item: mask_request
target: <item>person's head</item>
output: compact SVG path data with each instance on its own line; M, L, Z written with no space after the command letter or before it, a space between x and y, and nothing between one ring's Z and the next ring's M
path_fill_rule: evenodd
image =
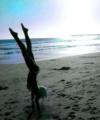
M44 98L48 97L47 96L47 87L43 86L39 86L39 92L38 90L39 94L38 98L39 96L39 99Z

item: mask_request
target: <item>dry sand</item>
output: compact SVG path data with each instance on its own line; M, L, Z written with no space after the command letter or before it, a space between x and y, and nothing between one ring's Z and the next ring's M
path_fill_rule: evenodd
M54 60L40 61L36 63L40 66L40 72L38 76L38 84L40 85L44 85L47 87L48 91L48 96L44 101L40 101L41 107L41 111L42 115L40 119L38 120L100 120L100 53L94 53L96 54L91 54L78 56L68 57ZM0 120L27 120L27 118L31 110L30 92L27 90L26 85L26 81L28 70L25 64L12 64L14 65L8 64L10 65L0 65ZM36 112L32 116L31 120L36 120L37 116Z

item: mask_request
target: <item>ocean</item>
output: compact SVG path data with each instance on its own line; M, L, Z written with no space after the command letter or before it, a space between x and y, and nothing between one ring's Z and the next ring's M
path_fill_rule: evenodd
M69 38L65 39L66 38L37 38L31 39L32 44L32 48L36 61L51 59L59 58L63 57L68 56L78 55L91 53L100 52L100 36L98 35L74 35ZM0 40L0 64L11 64L24 63L24 59L23 58L20 50L15 40L10 39L6 40L8 39L4 40ZM22 40L25 45L25 41L23 38Z

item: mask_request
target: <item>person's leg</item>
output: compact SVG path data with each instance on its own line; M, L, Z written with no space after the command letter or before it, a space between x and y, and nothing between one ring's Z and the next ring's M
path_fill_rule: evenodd
M26 42L27 46L27 52L30 57L31 57L34 64L33 70L34 68L35 70L35 66L38 67L38 72L39 70L39 68L36 63L33 52L32 51L32 46L31 41L28 34L28 29L23 26L25 25L21 24L23 32L24 32Z
M19 39L18 34L15 32L10 28L9 29L9 30L11 34L14 38L19 46L22 52L22 53L26 52L26 49L24 45Z
M25 61L25 62L29 69L32 69L33 62L31 58L28 54L26 49L24 45L20 40L17 33L12 30L13 29L9 28L10 32L16 41L20 48Z
M28 54L32 57L35 62L34 56L32 52L32 46L31 41L28 34L28 29L23 26L25 25L21 24L23 32L24 32L25 38L26 41Z

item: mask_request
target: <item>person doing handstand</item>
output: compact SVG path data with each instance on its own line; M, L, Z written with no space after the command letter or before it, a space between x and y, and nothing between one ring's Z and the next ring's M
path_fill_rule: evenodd
M10 32L16 41L21 50L23 56L26 64L29 70L28 76L27 79L27 87L31 92L32 109L33 112L34 108L34 100L35 100L37 107L38 112L40 112L39 99L39 89L37 84L37 80L35 79L37 79L37 75L39 72L39 68L35 61L34 56L32 52L32 47L30 39L28 35L28 29L23 26L25 25L21 24L22 29L24 33L27 46L27 49L25 46L19 38L17 33L15 32L10 28L9 27Z

